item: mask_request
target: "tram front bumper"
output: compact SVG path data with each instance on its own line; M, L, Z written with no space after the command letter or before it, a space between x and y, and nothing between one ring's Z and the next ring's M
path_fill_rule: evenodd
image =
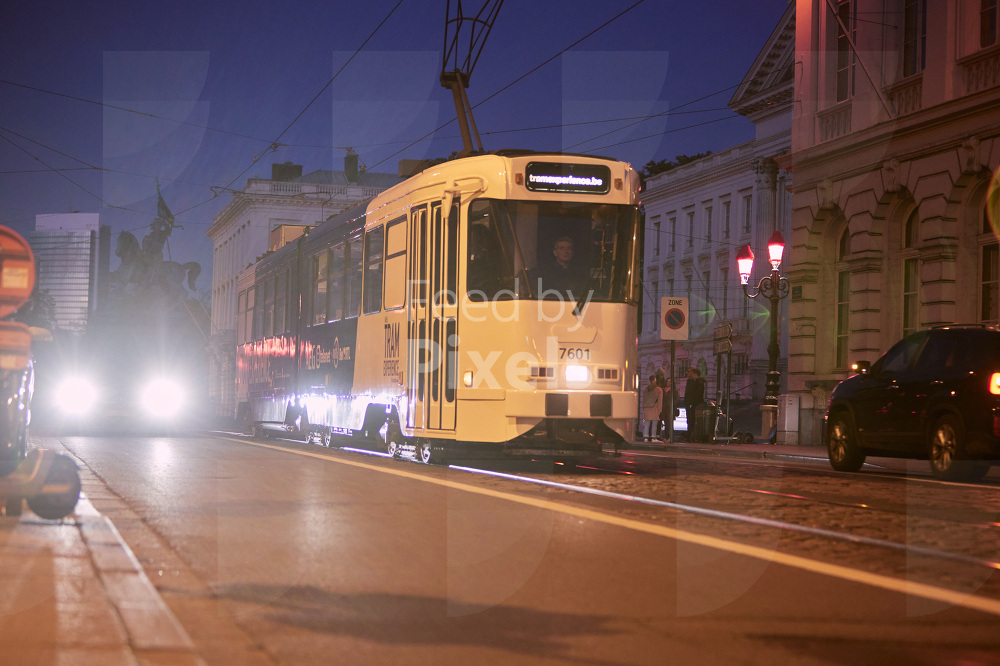
M637 395L633 392L620 392L507 390L504 402L504 413L506 417L526 418L576 418L625 419L634 418L637 412Z

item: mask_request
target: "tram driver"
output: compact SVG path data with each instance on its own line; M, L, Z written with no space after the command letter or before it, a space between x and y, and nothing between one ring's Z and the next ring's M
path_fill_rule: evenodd
M541 287L546 291L554 291L563 294L572 293L576 298L585 286L586 272L579 262L574 260L574 240L569 236L562 236L555 241L552 252L553 260L541 265L540 269Z

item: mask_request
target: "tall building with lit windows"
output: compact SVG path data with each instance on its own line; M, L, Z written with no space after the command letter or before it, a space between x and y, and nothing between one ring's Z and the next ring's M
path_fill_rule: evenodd
M876 359L903 335L917 329L952 323L1000 324L1000 261L998 257L1000 138L1000 19L997 2L913 0L801 0L797 3L795 100L790 154L779 159L779 164L794 171L791 232L786 238L787 274L795 290L790 298L788 392L801 402L799 442L821 444L824 411L833 385L849 375L851 361Z
M53 303L54 329L82 334L99 303L106 299L109 283L110 246L110 227L100 225L100 216L96 213L68 213L64 214L45 214L36 216L35 230L29 233L29 242L35 255L37 275L36 289L47 293Z

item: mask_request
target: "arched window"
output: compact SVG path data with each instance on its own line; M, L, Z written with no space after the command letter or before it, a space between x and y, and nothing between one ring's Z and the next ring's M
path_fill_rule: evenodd
M836 293L835 366L839 369L846 369L848 362L848 354L850 307L850 271L845 267L837 272ZM838 248L838 261L845 261L850 254L850 230L846 226L840 237Z
M903 248L911 248L915 247L918 241L919 225L918 209L914 209L909 216L905 224L903 242Z
M845 260L850 253L850 236L849 229L845 228L840 238L838 249L838 253L837 260L841 261Z

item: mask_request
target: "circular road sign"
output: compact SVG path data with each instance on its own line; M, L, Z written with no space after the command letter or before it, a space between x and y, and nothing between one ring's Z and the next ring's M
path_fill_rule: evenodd
M682 310L677 308L673 308L664 313L664 322L668 328L675 329L675 330L681 328L685 322L685 312Z

